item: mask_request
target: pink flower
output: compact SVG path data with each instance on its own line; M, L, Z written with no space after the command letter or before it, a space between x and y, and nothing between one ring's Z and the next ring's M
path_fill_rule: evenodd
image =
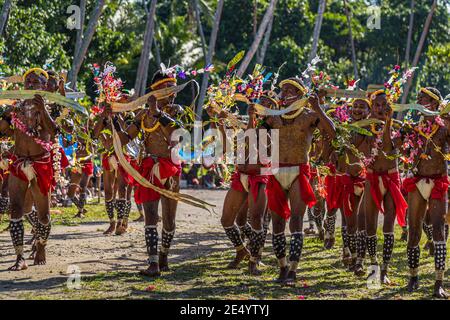
M305 296L301 295L300 294L297 298L300 300L305 300Z
M150 292L155 290L156 288L157 287L153 285L149 285L145 290L145 291Z

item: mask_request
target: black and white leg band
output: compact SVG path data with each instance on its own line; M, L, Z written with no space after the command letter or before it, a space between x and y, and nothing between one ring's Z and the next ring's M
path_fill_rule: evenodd
M10 234L15 251L17 256L22 256L23 254L23 248L24 228L23 219L21 218L19 219L11 219L9 224Z
M155 225L149 225L145 226L145 237L147 252L149 256L148 263L158 262L157 248L158 244L158 235L157 226Z

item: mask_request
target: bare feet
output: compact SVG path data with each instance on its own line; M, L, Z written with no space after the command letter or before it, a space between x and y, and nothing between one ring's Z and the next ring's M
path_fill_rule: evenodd
M289 267L287 266L283 267L281 267L280 270L279 275L277 279L275 279L275 282L280 283L284 283L286 280L288 275L289 269Z
M284 282L287 286L294 287L296 283L296 272L294 271L289 271L286 278L285 282Z
M313 229L315 228L310 226L309 228L305 228L304 231L305 235L315 235L316 233L317 232Z
M29 240L24 243L27 245L32 245L35 239L35 236L33 232L32 231L33 235Z
M33 260L35 259L36 249L36 242L34 242L31 249L31 252L28 259Z
M159 265L160 271L161 271L165 272L170 271L168 263L168 256L167 254L159 253Z
M323 228L321 228L318 232L319 239L322 241L324 241L324 235L325 233Z
M160 270L158 263L154 262L151 262L147 269L143 270L140 271L140 274L144 276L153 277L158 277L161 275Z
M335 238L333 237L331 238L325 239L324 242L324 248L328 250L332 249L334 246L335 242Z
M342 257L342 262L344 266L344 267L348 268L352 261L351 252L344 249Z
M249 261L249 273L252 275L256 276L260 276L262 273L262 271L258 269L258 263L256 262Z
M387 271L385 270L381 270L380 275L380 280L381 284L389 286L393 285L393 282L389 279L387 275Z
M46 263L46 256L45 245L42 244L38 242L36 244L36 253L34 259L34 265L45 265Z
M412 292L418 290L419 286L419 280L418 276L413 276L415 277L410 277L407 287L408 292Z
M107 235L108 235L113 233L115 230L115 221L111 221L110 224L109 228L102 234Z
M121 235L125 233L126 233L127 229L126 231L126 227L122 224L121 225L117 225L116 228L115 234L117 235Z
M16 261L14 265L8 268L9 271L19 271L24 270L28 268L28 265L27 265L25 260L23 256L17 256L17 257Z
M239 266L240 262L246 258L248 258L250 254L246 247L236 252L236 255L233 261L232 261L228 264L227 269L235 269Z
M356 264L354 270L354 274L358 277L362 277L366 275L366 273L364 269L362 264Z
M435 281L433 296L433 297L441 299L448 299L449 297L449 296L446 292L443 287L443 282L440 280L439 280Z
M356 258L351 258L350 263L348 265L347 271L352 272L354 272L356 268Z

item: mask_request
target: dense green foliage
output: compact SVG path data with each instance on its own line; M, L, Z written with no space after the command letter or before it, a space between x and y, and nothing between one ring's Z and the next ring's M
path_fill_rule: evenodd
M65 26L69 15L65 11L70 4L78 4L77 0L37 1L20 1L14 1L3 39L0 44L3 60L0 71L6 74L18 73L31 66L41 66L53 58L52 69L70 69L74 48L76 30L70 30ZM395 64L404 65L409 19L409 0L382 0L381 29L370 30L366 25L369 17L367 0L348 0L353 14L352 26L357 55L357 63L363 89L368 83L382 83L387 77L388 70ZM119 74L125 81L127 89L133 87L142 44L146 15L143 0L106 0L107 4L92 42L78 79L88 92L92 92L92 82L89 64L111 61L117 65ZM275 15L270 43L264 64L274 71L286 60L287 64L282 70L282 76L292 76L300 73L305 67L310 50L318 0L279 0ZM160 0L157 5L156 40L162 62L174 64L179 63L191 67L201 67L204 63L200 38L195 20L192 0ZM445 96L450 91L449 70L450 52L449 29L450 9L448 0L440 0L420 60L415 86L430 85L438 87ZM322 68L330 74L336 84L343 86L345 80L353 77L347 22L342 0L328 0L323 22L319 45L319 55L324 61ZM224 8L214 62L220 74L226 64L238 51L248 49L253 39L253 0L225 0ZM411 56L412 60L432 1L416 1ZM217 0L200 0L201 19L207 42L210 34ZM258 22L261 21L269 0L259 0L257 7ZM154 42L152 49L149 76L158 66ZM88 0L87 19L96 1Z

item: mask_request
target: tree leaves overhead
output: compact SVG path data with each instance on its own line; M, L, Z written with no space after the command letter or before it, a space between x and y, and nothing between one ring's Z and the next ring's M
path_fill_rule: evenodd
M38 1L14 1L0 46L3 62L0 66L0 72L9 75L21 72L29 67L42 66L50 59L54 59L51 67L57 70L69 69L71 65L76 31L67 29L67 7L78 2L70 0ZM371 83L383 83L389 71L394 64L404 65L404 60L409 18L409 1L399 0L381 0L381 29L367 29L368 14L366 0L349 0L348 4L352 14L352 30L355 43L357 62L361 79L360 86L364 88ZM128 89L133 88L142 44L146 14L144 5L149 1L125 0L108 0L79 76L80 87L92 92L92 75L88 66L91 62L101 64L110 61L117 66L117 71ZM319 0L279 0L275 14L269 45L265 58L268 71L275 71L286 60L288 65L282 69L280 77L297 75L305 68ZM158 44L162 61L166 64L187 64L191 67L203 67L204 61L193 8L193 0L158 0L155 38ZM436 86L445 96L450 90L450 36L448 32L450 25L449 1L440 1L420 60L418 74L414 86ZM343 87L345 81L352 78L353 72L348 36L348 27L342 0L328 0L321 31L318 52L323 61L321 68L326 69L335 83ZM224 72L227 64L239 51L248 49L253 40L253 0L225 0L218 39L214 64L218 72ZM416 1L411 51L415 51L430 5L431 1ZM207 42L210 36L217 0L199 0L201 21ZM270 1L258 0L257 15L259 25ZM152 54L150 58L149 79L158 67L154 57L156 47L152 45ZM87 0L87 12L91 11L96 1ZM247 70L253 69L254 63Z

